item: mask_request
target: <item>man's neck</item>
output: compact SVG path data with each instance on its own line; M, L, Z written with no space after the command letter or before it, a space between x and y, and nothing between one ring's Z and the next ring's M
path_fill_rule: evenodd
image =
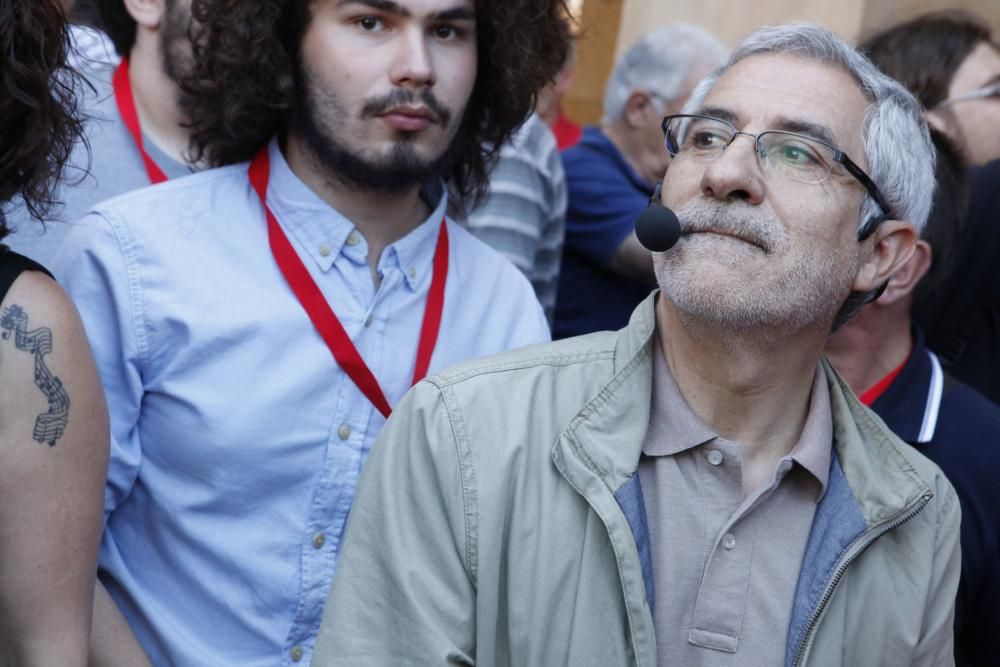
M657 307L660 344L677 386L694 413L717 434L742 445L744 468L744 491L748 493L762 485L771 475L778 460L789 453L799 440L809 411L811 391L824 338L820 330L799 332L783 336L772 332L765 336L754 336L738 331L725 331L714 324L695 322L688 315L682 315L665 295L661 295Z
M897 313L890 309L868 306L853 320L829 338L825 351L830 361L855 393L859 395L875 385L904 362L912 351L911 321L905 310Z
M136 108L144 136L166 155L179 162L186 163L185 155L188 149L190 137L189 131L183 126L186 120L179 107L177 84L165 73L155 36L140 30L137 35L136 42L129 55L129 76Z
M293 173L324 201L353 223L365 239L369 247L368 261L375 284L380 283L377 268L382 252L387 246L403 237L426 220L432 210L421 198L419 185L397 193L363 189L338 180L319 161L312 151L295 135L290 134L285 143L285 157Z

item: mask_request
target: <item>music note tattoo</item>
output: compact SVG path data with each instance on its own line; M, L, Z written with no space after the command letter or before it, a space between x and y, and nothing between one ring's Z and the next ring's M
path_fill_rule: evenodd
M1 335L3 339L9 339L13 332L17 349L34 354L34 382L48 400L49 410L37 417L34 427L33 436L36 442L54 447L67 427L70 399L60 379L47 368L44 357L52 351L52 330L45 327L40 327L31 331L27 330L28 316L19 305L12 305L5 309L0 320L0 327L4 330Z

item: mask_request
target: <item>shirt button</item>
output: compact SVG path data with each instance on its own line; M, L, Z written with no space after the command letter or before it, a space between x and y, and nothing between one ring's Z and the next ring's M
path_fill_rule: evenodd
M296 646L291 649L290 654L291 657L294 662L300 662L304 655L304 649L300 646Z
M322 532L317 532L313 537L312 541L314 548L319 549L323 547L325 543L325 536Z
M411 280L415 279L416 277L416 273L415 268L411 267L408 271L408 275Z
M351 433L351 428L346 424L342 424L338 430L338 434L341 440L346 440L350 437Z
M331 253L331 248L325 244L320 246L319 252L322 257L328 257Z
M734 548L736 544L736 539L734 535L728 532L723 538L722 542L724 549L730 550Z
M723 461L723 457L722 453L717 450L710 450L707 455L707 459L710 464L714 466L720 465Z
M346 240L347 245L352 246L357 245L360 241L360 235L356 231L352 231L349 235Z

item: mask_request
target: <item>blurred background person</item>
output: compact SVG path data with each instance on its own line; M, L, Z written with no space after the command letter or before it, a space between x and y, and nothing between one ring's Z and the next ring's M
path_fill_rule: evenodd
M928 122L951 138L971 167L968 177L969 199L962 237L955 254L954 269L940 279L938 289L914 301L913 318L923 328L928 346L939 355L942 363L954 377L976 388L994 402L1000 404L1000 273L995 268L1000 256L1000 134L1000 51L988 25L976 16L961 11L923 15L868 38L861 47L881 69L907 86L928 109Z
M941 289L943 280L953 268L967 201L966 169L960 153L942 133L932 130L937 152L937 186L933 209L912 257L893 276L883 294L832 336L826 347L827 356L864 403L872 408L899 437L939 465L957 490L962 509L961 534L962 573L956 604L955 631L957 665L991 665L1000 657L1000 634L994 631L1000 616L1000 485L1000 408L969 386L960 383L943 370L937 355L926 347L922 332L911 316L913 306Z
M188 70L191 56L189 39L190 9L189 0L81 0L80 15L98 20L123 60L117 66L90 59L85 68L89 85L81 86L81 112L85 120L84 135L77 143L66 175L58 190L44 227L27 224L31 214L23 207L10 212L11 228L25 227L12 241L12 248L44 264L50 263L72 225L95 204L127 192L193 172L185 156L189 141L185 115L180 106L181 93L176 81Z
M502 148L489 176L489 191L469 216L465 224L470 232L509 259L530 280L551 328L553 322L564 235L567 199L565 176L557 144L552 129L535 112Z
M568 52L566 61L552 83L543 88L539 93L536 103L536 112L552 130L559 150L565 150L577 144L582 135L582 127L569 118L564 112L563 101L573 83L575 75L576 50L574 45Z
M0 245L0 555L0 665L80 667L87 664L96 564L102 525L102 499L108 452L108 422L104 396L79 317L68 297L42 266ZM0 165L0 239L8 235L3 208L15 198L33 219L40 219L53 203L55 184L81 132L76 106L76 75L64 66L70 44L61 6L56 0L0 0L0 136L4 137Z
M586 127L579 143L562 154L568 193L565 236L553 335L556 339L602 330L615 330L623 327L634 309L655 285L651 253L640 245L634 234L635 220L646 206L656 182L663 178L669 158L663 144L662 117L680 111L694 87L706 74L723 63L728 52L717 39L696 26L678 24L643 35L618 61L606 88L601 126Z

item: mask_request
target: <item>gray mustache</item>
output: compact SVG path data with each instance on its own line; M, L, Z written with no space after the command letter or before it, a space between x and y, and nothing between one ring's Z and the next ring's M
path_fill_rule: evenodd
M745 240L769 252L779 243L779 236L775 230L776 223L744 208L738 208L733 205L707 205L697 202L692 202L675 211L681 223L682 237L688 234L709 231L714 231L732 235Z

